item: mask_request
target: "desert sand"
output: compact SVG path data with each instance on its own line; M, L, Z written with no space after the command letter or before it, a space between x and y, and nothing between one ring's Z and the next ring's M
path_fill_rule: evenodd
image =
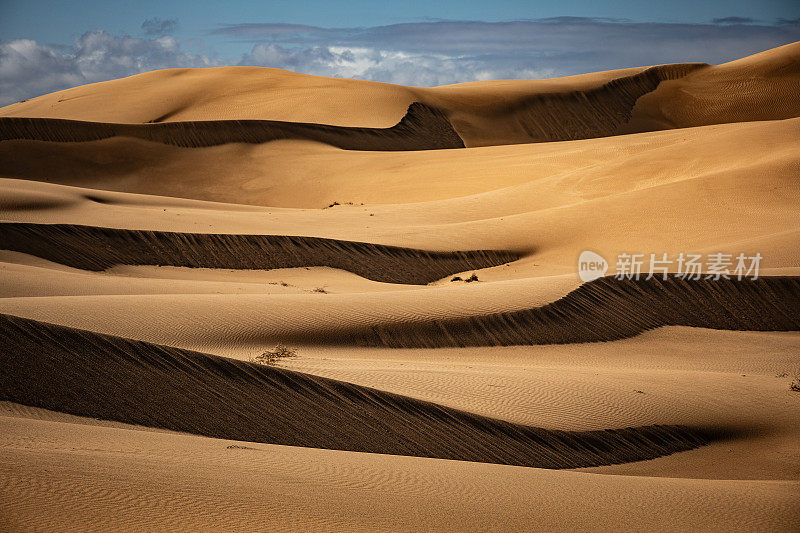
M266 68L171 69L70 89L0 108L0 518L6 530L219 529L410 531L529 530L794 531L800 519L800 393L789 389L800 362L800 42L721 65L658 65L546 80L503 80L424 88L310 76ZM621 253L762 255L758 279L678 279L614 280L614 260ZM576 261L585 249L611 260L606 277L582 283ZM298 354L266 366L251 360L279 343Z

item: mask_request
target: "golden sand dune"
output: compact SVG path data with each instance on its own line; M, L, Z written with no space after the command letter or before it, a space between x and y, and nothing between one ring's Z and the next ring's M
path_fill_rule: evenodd
M364 217L372 213L382 214L378 204L441 202L403 208L405 221L413 214L415 223L434 220L461 222L556 208L580 209L579 204L630 194L658 194L658 189L679 188L683 196L694 196L693 189L703 182L729 190L746 191L744 198L766 195L791 183L800 160L796 148L800 133L800 119L718 125L577 141L461 149L457 155L448 150L385 153L344 151L317 144L287 141L258 145L240 144L191 149L123 138L81 143L56 143L32 141L0 141L0 176L107 190L276 207L323 208L339 201L333 212L364 205ZM84 195L102 201L119 203L125 199L87 191ZM23 193L20 185L3 193L6 200ZM361 218L360 225L380 223L377 219ZM33 205L21 197L22 205Z
M458 148L465 147L461 139L441 112L428 106L414 102L397 124L388 128L362 128L303 123L252 120L175 122L152 124L130 124L98 123L58 119L34 118L0 117L0 141L21 139L57 142L86 142L121 136L184 147L204 147L230 143L249 143L254 144L286 139L315 141L350 150L373 150L392 151Z
M153 120L156 124L118 124L111 122L90 122L50 118L0 117L0 141L21 139L62 142L84 142L119 136L137 138L184 147L200 147L239 142L260 143L283 139L301 139L321 142L344 149L398 151L455 148L478 145L552 141L601 137L620 133L630 120L637 100L657 87L661 81L682 77L704 65L667 65L645 69L635 74L618 78L592 89L538 94L502 104L482 105L479 112L465 113L463 109L475 106L460 94L455 97L438 94L433 99L447 102L447 113L420 102L411 102L406 113L396 125L388 128L363 128L293 122L240 120L224 121L162 122L161 118ZM446 117L453 114L453 125Z
M520 143L575 139L730 122L791 118L800 115L795 89L800 77L800 46L796 43L719 66L680 64L614 71L536 82L521 80L473 83L433 88L418 88L301 75L272 69L238 68L159 71L73 89L0 108L0 116L54 118L109 123L173 122L259 118L263 120L386 128L400 121L407 107L417 102L443 111L466 146ZM240 142L242 138L270 140L309 126L287 126L267 134L262 124L257 133L222 125L205 130L202 139L184 130L199 126L144 128L97 125L92 133L73 123L4 123L3 137L22 134L24 124L28 126L26 135L57 139L103 138L115 134L156 137L170 134L173 144L194 146L198 143ZM355 99L368 99L376 108L356 110ZM358 145L356 140L331 141L329 136L322 141ZM118 103L109 105L109 95L113 94Z
M526 529L585 531L612 529L683 531L700 529L790 531L798 518L797 481L742 481L654 478L513 467L501 465L236 442L166 432L138 431L136 426L122 426L28 408L3 411L0 453L0 511L10 528L62 529L65 523L81 525L87 531L166 529L170 528L285 531L310 530L385 531ZM619 513L620 501L630 502L630 512Z
M451 112L453 126L468 146L476 146L584 139L663 128L654 124L650 126L634 115L635 105L640 98L653 91L665 80L679 79L707 65L701 64L675 64L650 67L629 75L621 75L597 86L553 91L541 90L528 95L501 99L487 95L483 102L471 101L469 91L460 91L456 87L450 94L440 89L435 93L434 101L445 101L443 108ZM637 121L638 129L631 129L628 125L635 117Z
M0 401L0 513L15 528L59 529L66 521L86 529L194 529L475 530L793 530L800 517L800 410L790 384L800 371L800 98L800 42L721 65L690 64L632 68L549 80L505 80L423 88L310 76L262 68L170 69L71 89L0 108ZM613 280L616 258L621 254L656 254L760 255L759 279L681 279L675 275L636 280ZM589 249L609 261L605 277L583 284L576 273L578 256ZM248 361L276 343L290 344L299 354L270 367Z
M301 373L62 327L0 314L3 353L2 400L92 417L236 440L311 447L552 468L595 466L647 459L697 447L714 436L714 431L670 426L658 426L589 432L556 432L506 423L409 398Z
M273 235L197 234L126 230L70 225L42 225L18 223L0 223L0 248L33 255L79 269L99 271L118 265L159 265L204 268L243 269L265 269L324 266L347 270L368 279L391 283L425 284L461 271L492 267L520 259L514 252L485 250L454 252L437 252L310 237Z
M636 335L654 328L673 325L711 328L724 330L800 331L800 277L762 277L755 281L749 279L689 280L672 275L665 279L618 280L613 278L602 278L585 284L555 302L535 309L482 316L445 320L418 321L400 325L376 326L364 333L352 332L346 337L350 343L394 347L440 347L495 346L611 341Z
M779 331L800 330L800 277L762 277L758 279L683 279L673 275L665 279L619 280L607 277L585 284L554 302L535 309L445 320L414 320L398 324L375 323L365 329L346 327L338 331L323 330L277 339L284 342L320 342L328 344L379 345L394 347L455 347L609 341L629 337L660 326L679 325L719 329ZM518 259L514 253L486 251L443 253L314 238L252 235L187 234L120 230L85 226L0 223L0 248L30 254L75 268L98 271L118 265L165 265L183 267L238 269L262 269L319 266L341 268L377 282L424 284L456 272L494 266Z
M797 88L800 83L800 43L794 43L727 63L695 71L680 79L666 81L649 94L645 95L637 102L629 128L633 131L640 131L644 128L675 128L731 122L783 119L800 116L800 103Z

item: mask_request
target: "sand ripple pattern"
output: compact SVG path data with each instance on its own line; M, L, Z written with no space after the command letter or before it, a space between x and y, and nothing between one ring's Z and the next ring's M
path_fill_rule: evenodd
M411 104L403 118L394 126L387 128L346 127L320 124L263 120L235 120L172 122L141 124L106 123L44 118L0 117L0 141L22 139L57 142L86 142L121 136L184 147L204 147L232 143L248 143L257 144L284 139L317 141L348 150L399 151L463 148L464 143L443 112L424 104L416 102Z
M500 265L519 259L521 254L508 251L482 250L445 252L429 251L369 243L303 236L218 234L200 234L120 229L63 224L0 223L0 248L26 253L68 266L85 270L100 271L119 265L150 265L234 269L267 269L320 266L342 269L374 281L405 284L426 284L454 273Z
M568 468L605 465L653 458L701 446L714 437L713 430L675 426L648 426L598 431L555 431L506 422L420 400L308 374L39 322L0 314L0 399L79 415L234 440L399 455L548 468Z

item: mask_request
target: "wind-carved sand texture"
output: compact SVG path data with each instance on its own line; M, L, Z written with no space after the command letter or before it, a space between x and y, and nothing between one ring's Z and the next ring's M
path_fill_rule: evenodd
M121 136L184 147L205 147L231 143L250 143L255 144L278 140L305 140L321 142L347 150L368 150L397 151L463 148L464 144L442 112L422 103L412 103L399 123L389 128L362 128L315 124L257 120L176 122L137 124L98 123L57 119L0 117L0 141L22 139L56 142L86 142Z
M790 389L800 372L800 42L727 63L644 66L546 80L497 80L424 88L307 75L255 67L162 70L61 91L0 108L0 529L362 531L795 531L800 520L800 394ZM653 257L687 254L762 257L758 279L695 279L680 279L673 260L667 279L614 279L622 253ZM589 249L609 262L604 277L583 284L577 274L579 256ZM298 354L268 367L251 361L280 343Z
M381 245L302 236L197 234L119 229L71 225L49 225L10 223L0 223L0 248L26 253L79 269L98 271L118 265L160 265L201 268L240 269L270 269L317 266L326 266L349 271L368 279L390 283L425 284L454 273L500 265L519 259L520 255L513 252L487 250L444 252L428 251Z
M495 105L484 120L502 122L504 129L512 130L517 138L525 138L527 142L541 142L571 140L603 137L622 133L631 118L635 105L639 98L656 89L662 81L682 78L688 74L708 66L704 64L675 64L651 67L632 75L616 78L596 88L566 92L551 92L514 100L506 106Z
M236 440L298 446L550 468L570 468L614 464L662 456L706 444L714 431L671 426L657 426L582 432L553 431L507 423L415 399L298 372L115 337L0 314L0 391L0 399L79 415Z
M354 332L340 339L343 343L400 348L427 348L579 343L620 340L656 328L666 326L686 326L730 330L771 331L800 331L800 277L762 277L758 279L686 279L671 275L667 279L657 276L650 279L618 279L606 277L587 283L554 302L534 309L455 319L419 321L398 325L374 326L365 332Z

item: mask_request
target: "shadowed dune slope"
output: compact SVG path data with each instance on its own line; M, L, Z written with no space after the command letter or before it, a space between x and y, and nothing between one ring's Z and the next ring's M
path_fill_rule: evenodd
M451 101L450 105L437 103L444 109L450 110L451 121L462 138L471 146L574 140L609 136L624 133L638 99L656 89L662 81L681 78L691 72L704 68L707 64L673 64L650 67L636 73L615 78L597 87L582 89L535 93L510 100L497 99L465 112L463 102ZM639 131L649 131L646 126Z
M638 101L633 112L633 119L623 132L636 132L657 129L679 128L724 123L784 119L800 116L800 41L723 64L696 70L683 77L665 81Z
M463 148L464 144L442 112L420 103L412 103L398 124L389 128L366 128L259 120L172 122L148 124L131 124L101 123L45 118L0 117L0 140L24 139L57 142L85 142L120 136L136 138L183 147L203 147L231 143L258 143L286 139L317 141L348 150L365 150L398 151Z
M665 280L659 278L632 280L606 277L584 284L557 301L541 307L527 310L453 319L421 321L372 327L368 331L350 332L338 338L340 342L374 346L435 348L440 347L495 346L574 343L619 340L662 326L688 326L727 330L782 331L800 330L800 277L778 276L749 279L710 279L690 280L671 275ZM322 342L331 342L333 338L325 337Z
M30 254L75 268L95 271L104 270L115 265L158 265L207 268L244 269L267 269L318 266L325 266L345 270L375 281L409 284L425 284L454 273L500 265L519 259L521 255L508 251L482 250L447 252L429 251L368 243L299 236L266 235L204 234L118 229L62 224L0 223L0 248Z
M650 426L612 430L576 432L554 431L509 423L415 399L321 377L75 329L0 314L0 391L4 400L86 416L229 439L289 445L550 468L565 468L612 464L648 459L698 447L713 438L714 431L675 426Z

